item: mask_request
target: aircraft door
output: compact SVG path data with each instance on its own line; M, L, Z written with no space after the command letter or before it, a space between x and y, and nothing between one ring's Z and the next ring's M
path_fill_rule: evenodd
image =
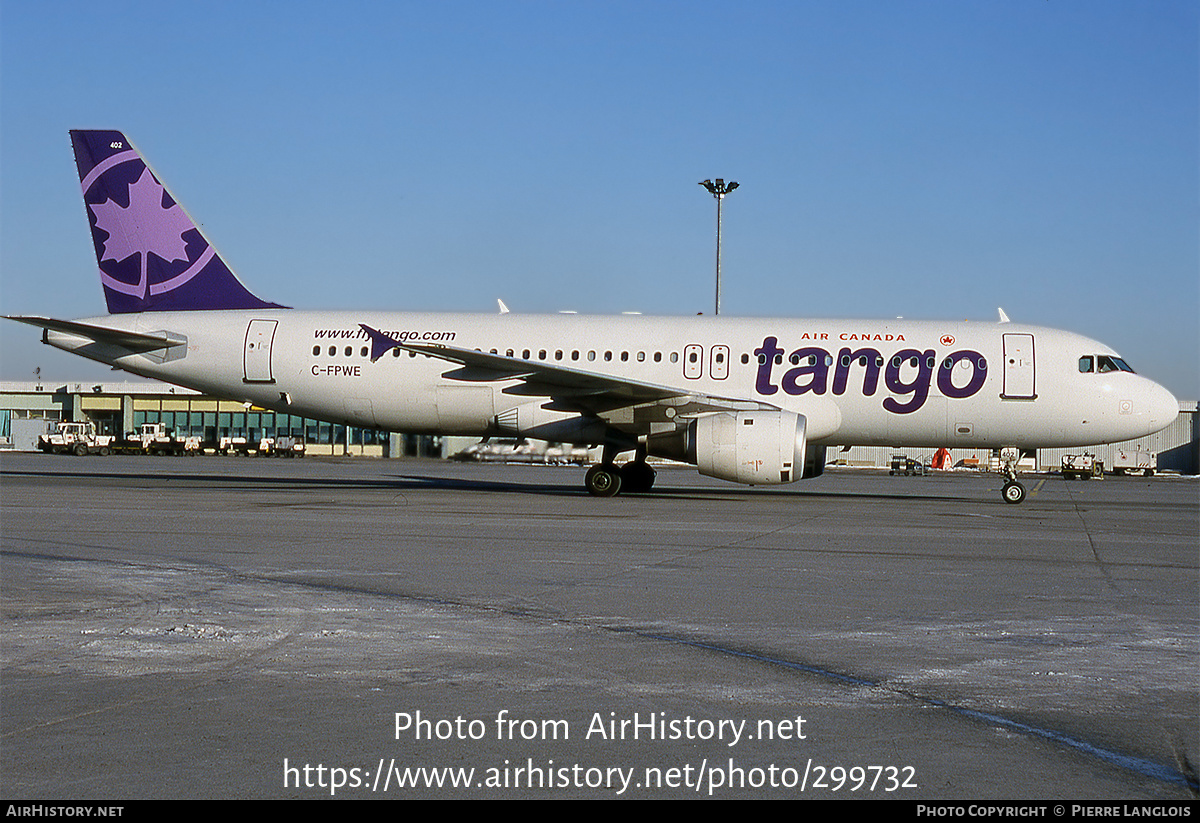
M275 383L272 371L271 354L272 345L278 322L274 320L255 319L250 321L247 329L244 348L244 383Z
M728 368L729 350L728 346L722 345L717 345L710 348L710 356L711 360L709 374L712 379L719 380L727 378L728 374Z
M690 379L697 379L701 377L703 372L703 347L697 344L691 344L684 347L684 377Z
M1036 399L1035 378L1034 336L1030 334L1003 334L1004 360L1004 386L1001 398L1006 399Z

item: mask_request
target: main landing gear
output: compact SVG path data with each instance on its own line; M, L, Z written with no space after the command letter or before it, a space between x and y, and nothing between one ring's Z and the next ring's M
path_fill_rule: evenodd
M585 486L590 494L600 497L612 497L622 492L631 493L647 493L652 487L656 478L656 471L646 464L646 452L644 446L640 446L635 453L635 459L619 467L614 465L615 452L606 445L601 463L591 467L585 476Z
M1009 504L1021 504L1026 496L1026 488L1017 480L1016 467L1020 457L1020 450L1015 448L1001 449L1001 458L1003 462L1003 470L1007 478L1002 489L1002 499Z

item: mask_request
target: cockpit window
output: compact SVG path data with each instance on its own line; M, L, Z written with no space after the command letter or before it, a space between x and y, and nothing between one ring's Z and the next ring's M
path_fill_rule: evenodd
M1133 369L1121 358L1110 355L1084 355L1079 358L1078 365L1079 373L1108 373L1120 371L1134 373Z
M1101 373L1108 373L1116 371L1121 371L1133 373L1133 370L1121 359L1117 357L1105 355L1097 355L1097 370Z

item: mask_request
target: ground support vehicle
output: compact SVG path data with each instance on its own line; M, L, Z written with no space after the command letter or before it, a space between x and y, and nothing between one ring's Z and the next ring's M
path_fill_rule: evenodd
M1115 452L1113 461L1112 470L1115 475L1123 475L1130 472L1139 473L1143 476L1149 477L1154 475L1157 464L1157 455L1151 451L1136 449L1122 449L1118 448Z
M1062 457L1061 472L1065 479L1087 479L1092 478L1103 479L1104 466L1103 461L1099 460L1092 454L1086 454L1073 455L1069 454Z
M110 435L97 435L94 422L59 422L54 431L39 436L38 447L42 452L58 454L72 453L79 456L94 454L108 455L112 449L114 438Z

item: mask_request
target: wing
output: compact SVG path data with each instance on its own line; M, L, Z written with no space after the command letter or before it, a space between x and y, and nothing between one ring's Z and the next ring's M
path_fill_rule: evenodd
M520 381L502 391L511 395L551 398L553 408L565 411L571 410L600 418L613 427L629 433L646 433L671 430L687 420L704 413L735 410L777 410L776 406L742 398L724 397L689 391L684 388L649 383L552 364L449 346L403 342L363 324L359 324L372 340L371 360L375 361L394 348L415 352L457 364L462 368L446 372L445 378L470 382Z

